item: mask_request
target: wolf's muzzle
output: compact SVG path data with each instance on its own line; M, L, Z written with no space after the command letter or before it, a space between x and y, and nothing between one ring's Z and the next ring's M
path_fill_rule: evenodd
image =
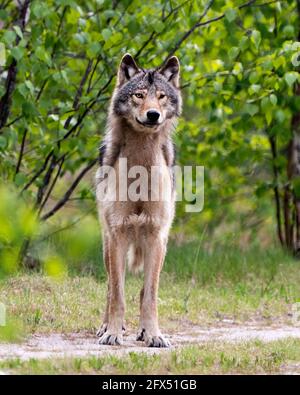
M149 123L153 123L153 124L157 122L160 116L160 113L158 111L154 110L150 110L148 111L147 112L147 120Z

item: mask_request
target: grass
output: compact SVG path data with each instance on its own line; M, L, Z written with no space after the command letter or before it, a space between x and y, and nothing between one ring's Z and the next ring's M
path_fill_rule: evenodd
M191 246L171 248L167 260L166 269L162 274L159 297L159 310L163 329L177 331L187 323L202 325L211 325L226 319L233 320L237 322L254 321L266 324L275 323L291 323L291 305L300 299L300 266L298 262L278 251L265 251L253 250L244 252L231 250L215 251L211 254L200 252ZM0 281L0 301L6 304L9 319L22 321L22 331L26 333L41 332L62 332L95 331L100 322L105 303L106 283L105 278L90 276L65 276L60 279L54 279L38 274L23 274ZM128 327L136 328L138 324L139 291L142 285L142 279L129 275L126 282L127 314Z
M198 240L177 244L174 240L169 242L168 252L163 271L170 274L176 274L177 278L184 279L196 278L201 285L213 283L219 281L243 282L252 276L260 279L266 284L272 281L273 276L280 270L290 270L295 266L299 268L300 262L295 260L281 249L270 242L268 247L263 248L259 240L254 241L243 249L238 247L239 235L231 235L223 238L214 236L213 241L204 233ZM48 255L57 255L65 262L69 274L75 276L80 275L93 276L101 280L105 280L106 274L102 260L101 239L98 221L94 216L88 215L76 225L61 232L56 233L42 242L33 244L32 255L42 261L46 260Z
M188 331L192 325L211 326L231 320L237 323L253 322L257 324L292 324L292 304L300 300L300 263L278 249L262 250L254 246L244 251L233 246L219 246L210 251L202 249L195 243L181 246L171 245L161 279L159 295L159 312L162 331L172 334L183 330ZM42 333L95 332L101 320L105 304L106 282L103 269L89 271L83 276L78 256L76 270L68 270L60 279L47 276L41 272L33 274L23 273L0 281L0 302L5 303L7 310L8 325L0 328L0 340L8 342L22 341L31 333ZM59 373L93 373L97 372L116 373L178 373L246 373L279 372L282 366L290 361L300 361L298 339L266 344L255 342L234 345L215 343L190 347L153 356L133 353L123 357L116 357L51 360L39 361L33 360L26 362L15 360L0 362L1 369L21 373ZM128 275L126 281L127 327L130 332L135 332L138 326L139 310L139 291L142 285L142 278ZM96 263L96 259L91 256L87 267L92 268Z
M23 361L16 359L0 362L0 370L16 374L125 374L171 374L275 374L300 370L300 340L288 339L274 342L266 343L259 341L253 341L240 344L214 343L187 347L170 352L151 355L133 352L121 357L109 355L104 357L74 358L50 360L40 360L32 359L28 361Z

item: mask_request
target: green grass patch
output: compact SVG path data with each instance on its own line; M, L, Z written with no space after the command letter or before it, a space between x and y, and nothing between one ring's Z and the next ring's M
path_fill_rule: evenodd
M291 306L299 296L299 273L294 269L278 271L272 280L272 285L262 278L250 279L235 283L228 280L219 280L209 284L203 284L193 277L180 279L171 274L163 273L159 293L159 311L161 325L164 331L177 331L190 324L205 325L215 324L225 319L230 319L237 322L254 321L265 324L274 323L291 323ZM99 325L105 307L106 291L106 281L98 280L93 277L65 277L59 280L39 275L23 275L0 281L0 300L7 305L7 312L8 320L20 320L26 333L74 332L85 331L94 332ZM126 291L127 311L126 318L128 327L135 331L138 325L139 311L139 292L142 285L142 278L128 276L126 283Z
M23 361L16 359L0 362L0 369L6 371L17 374L274 374L283 373L291 370L294 365L300 361L300 341L291 339L267 343L256 341L234 344L217 342L183 348L168 352L152 355L132 352L122 357L109 355L104 357L72 358L64 359L40 360L32 359L28 361ZM300 367L298 364L298 372Z
M281 248L271 244L263 249L258 239L242 249L238 244L238 238L231 237L222 238L214 237L211 241L208 236L201 237L197 240L178 244L171 238L163 271L176 276L179 279L189 279L193 277L202 285L229 281L238 284L242 284L246 281L256 279L263 283L267 292L273 284L272 280L279 272L284 274L284 270L300 273L300 262L294 259ZM43 263L47 260L47 256L58 256L62 260L70 276L93 276L103 281L106 277L102 254L102 249L99 225L97 219L91 215L87 215L76 225L66 230L54 234L43 241L33 243L31 254ZM286 288L280 291L285 292Z
M281 250L269 249L263 251L254 246L245 251L232 247L217 247L210 251L192 243L187 245L176 246L171 244L161 278L159 294L159 309L161 325L164 331L177 331L185 325L192 323L199 325L211 325L228 318L237 322L254 321L265 324L276 323L291 323L292 304L300 299L300 263L292 258ZM23 333L46 332L62 332L95 331L99 324L104 310L106 295L106 275L78 275L73 270L63 276L55 279L39 274L21 274L0 281L0 302L6 303L8 320L12 321L17 320L23 324ZM128 275L126 280L127 324L135 330L138 324L139 310L139 293L144 278ZM98 266L104 266L99 261Z

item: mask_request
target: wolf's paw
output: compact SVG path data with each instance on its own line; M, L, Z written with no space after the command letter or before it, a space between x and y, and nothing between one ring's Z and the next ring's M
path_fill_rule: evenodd
M104 345L113 345L111 346L122 345L123 343L123 335L119 333L114 333L106 332L100 337L99 342L99 344Z
M146 346L151 347L163 348L167 348L171 346L170 342L165 338L161 335L153 336L150 335L150 336L146 334L145 336L144 334L144 338Z
M145 330L144 328L140 328L138 331L136 338L137 341L144 341L145 339Z
M108 323L103 323L99 328L97 332L96 331L96 336L98 337L102 337L107 330Z
M97 332L96 331L96 336L98 337L102 337L107 330L108 324L109 323L103 323L99 328ZM122 333L125 334L126 330L125 324L123 324L122 329Z

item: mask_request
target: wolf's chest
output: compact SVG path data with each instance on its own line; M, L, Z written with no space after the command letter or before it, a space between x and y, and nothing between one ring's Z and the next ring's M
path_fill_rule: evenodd
M149 171L151 166L165 166L166 164L164 158L163 153L161 148L153 147L145 145L139 145L125 145L121 148L120 152L119 157L120 158L126 159L127 163L129 169L134 166L141 166Z

